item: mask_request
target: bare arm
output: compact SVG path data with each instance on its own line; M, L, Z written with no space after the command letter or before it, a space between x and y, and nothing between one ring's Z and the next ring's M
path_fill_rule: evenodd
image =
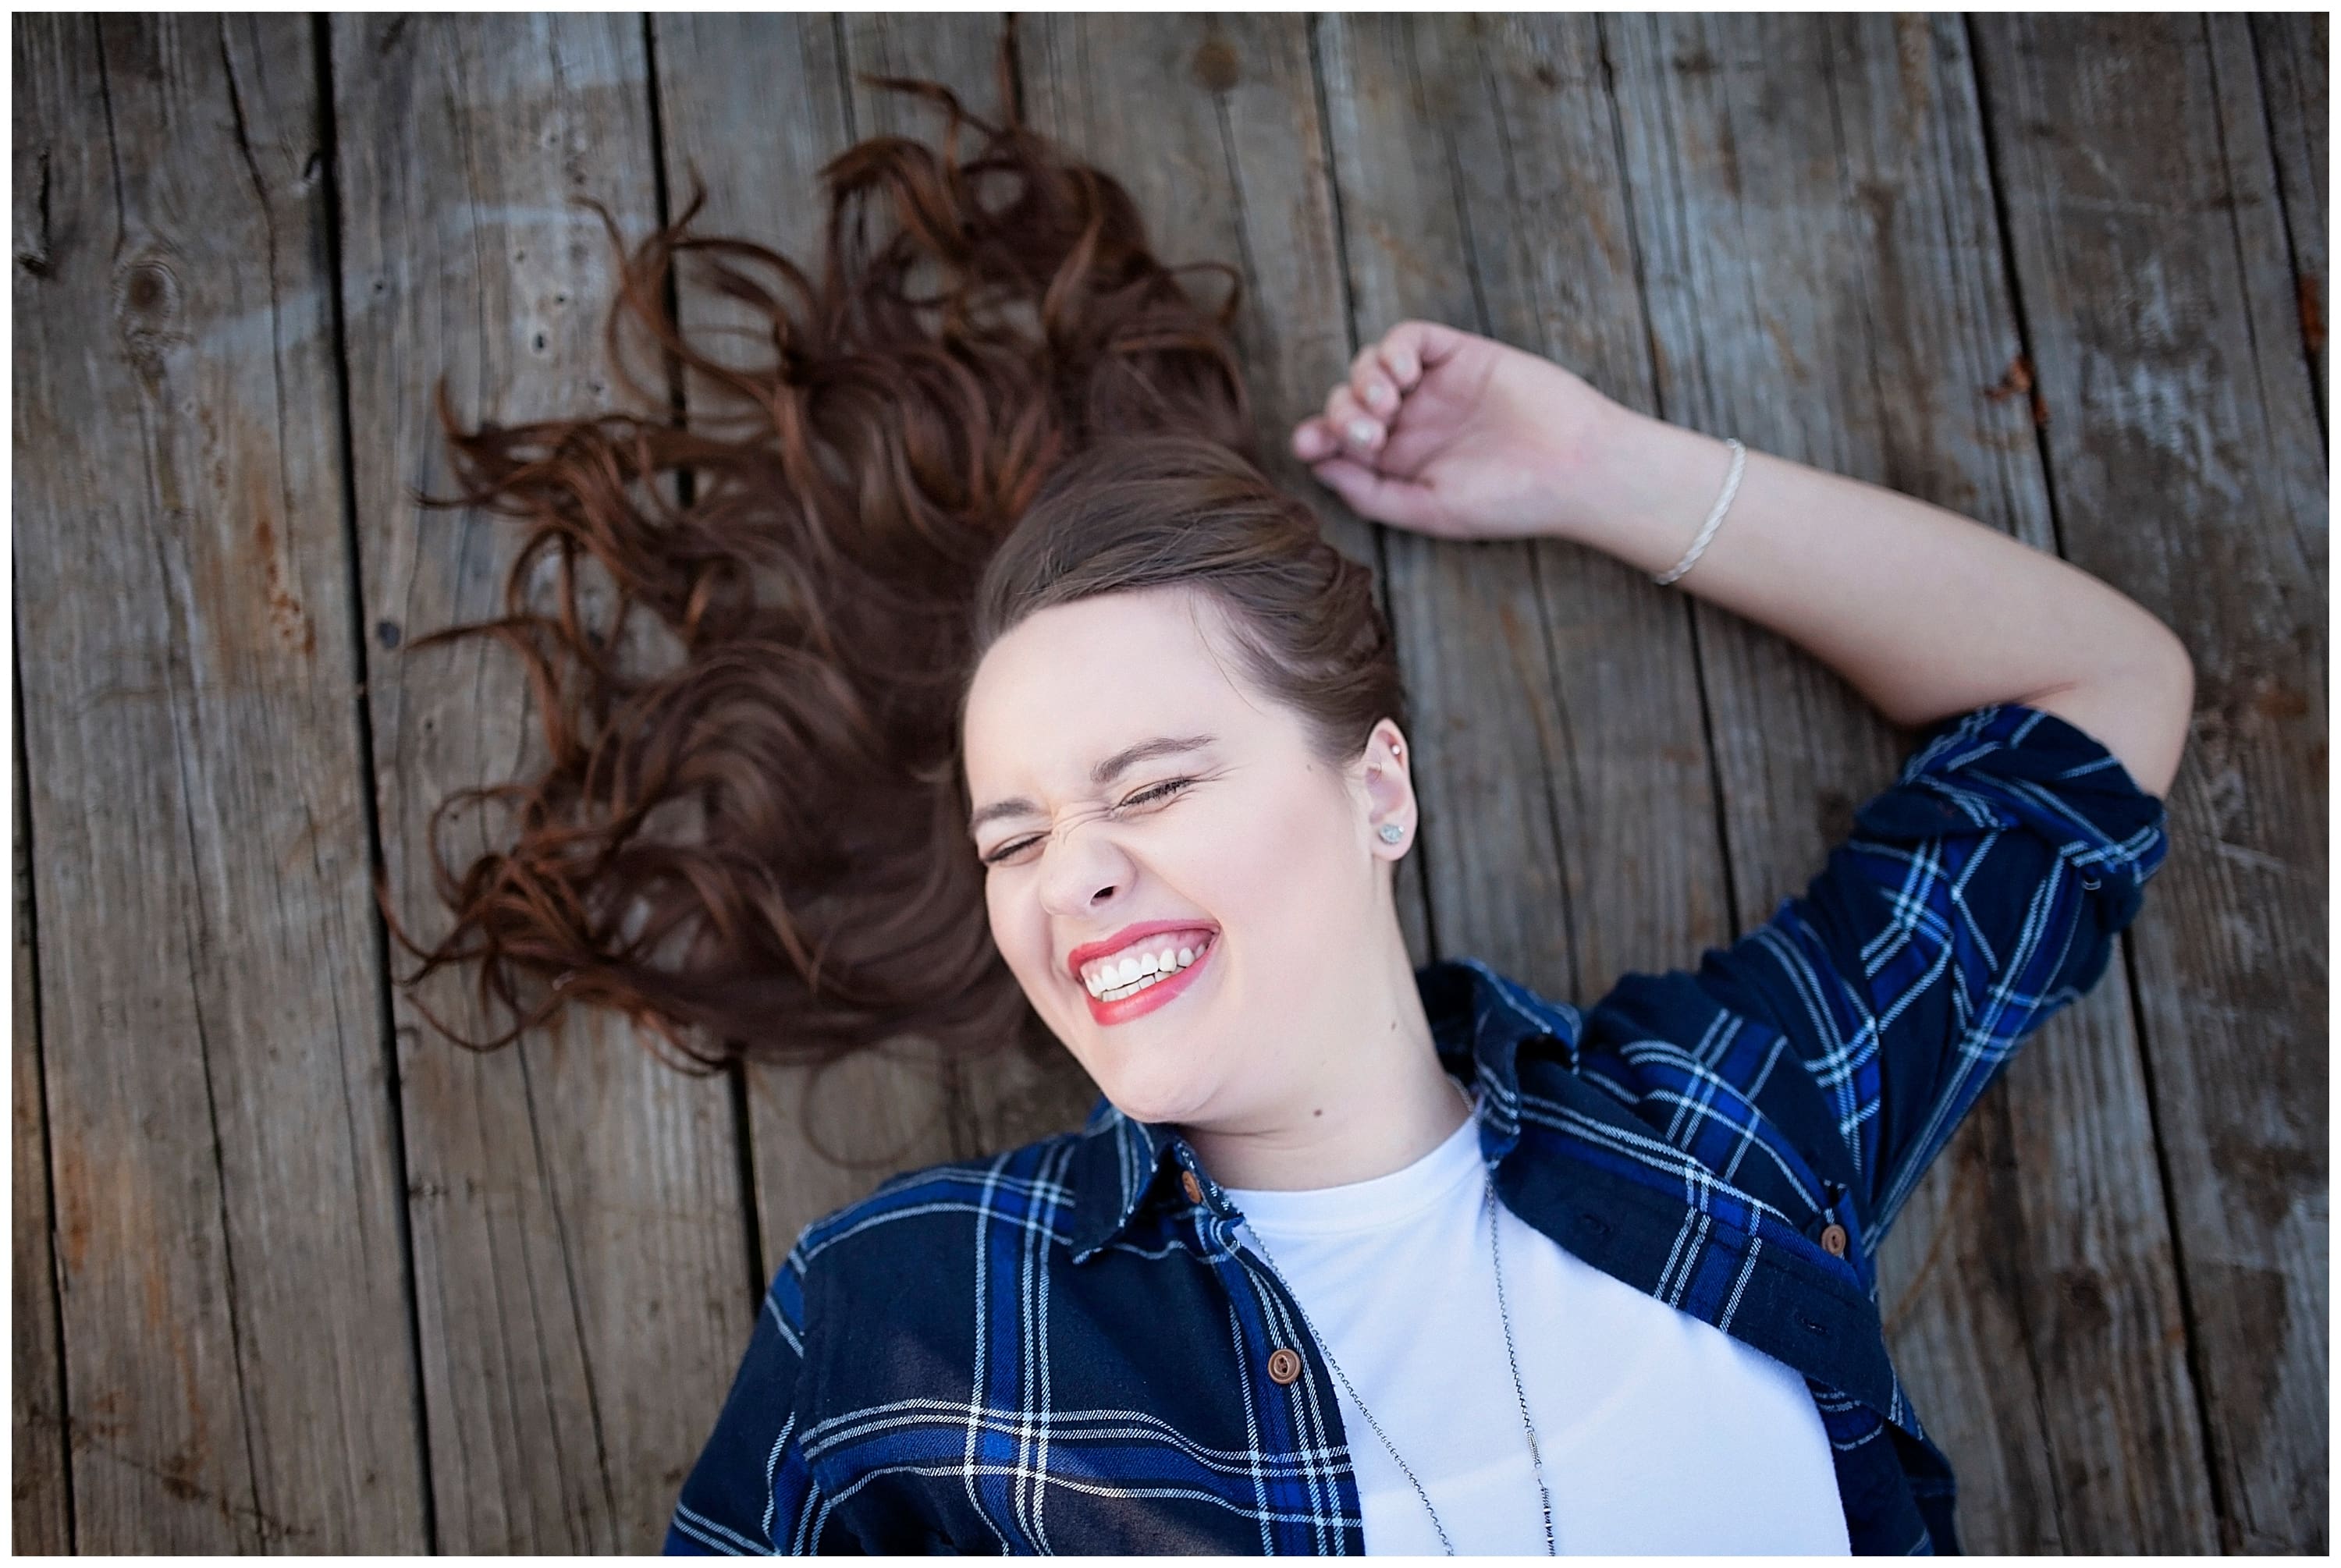
M2167 794L2185 746L2193 690L2192 663L2177 636L2145 609L2096 577L1994 530L1908 496L1751 450L1732 506L1705 551L1676 586L1787 636L1840 673L1891 720L1915 726L1992 701L2017 701L2063 717L2105 745L2149 794ZM1690 544L1722 487L1730 459L1724 442L1613 405L1609 434L1588 447L1551 530L1655 574L1670 569Z
M2180 640L2147 610L2099 579L1989 528L1908 496L1750 450L1738 492L1718 531L1677 586L1785 635L1841 674L1890 719L1911 727L1995 702L2024 703L2063 718L2104 745L2147 793L2167 793L2187 737L2193 696L2193 666ZM1448 539L1559 537L1592 546L1655 575L1673 567L1698 534L1729 468L1725 442L1627 410L1552 361L1434 323L1406 320L1360 352L1349 379L1293 431L1294 452L1362 515Z

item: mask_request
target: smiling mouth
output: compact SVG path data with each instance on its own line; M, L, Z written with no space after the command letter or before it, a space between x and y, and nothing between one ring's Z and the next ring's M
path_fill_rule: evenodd
M1081 981L1094 1001L1111 1003L1133 997L1170 979L1201 959L1217 938L1210 932L1180 933L1177 941L1136 944L1117 959L1104 960L1086 968ZM1141 945L1151 950L1137 951Z

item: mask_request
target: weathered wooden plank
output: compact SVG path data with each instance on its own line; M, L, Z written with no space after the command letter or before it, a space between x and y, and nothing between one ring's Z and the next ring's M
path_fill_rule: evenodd
M1389 589L1418 719L1430 904L1443 948L1477 956L1555 996L1591 998L1626 970L1725 940L1723 885L1688 622L1674 595L1609 557L1556 541L1457 545L1391 530L1388 538ZM1443 321L1556 359L1631 407L1651 407L1650 371L1613 128L1594 24L1583 17L1328 18L1318 35L1349 267L1362 337L1409 315Z
M101 1552L421 1550L424 1515L384 1048L379 1031L340 486L331 313L310 31L298 18L32 19L17 30L16 177L40 193L15 273L17 604L37 902L46 939L38 957L78 1548Z
M424 1379L441 1543L454 1552L653 1550L748 1334L744 1211L730 1094L722 1077L688 1077L659 1064L628 1027L606 1015L574 1016L493 1055L466 1052L433 1033L416 1004L474 1038L508 1027L478 1007L466 975L447 973L395 997ZM637 16L335 18L333 30L357 502L368 625L383 645L497 612L515 526L473 512L420 511L410 494L448 492L452 475L430 405L441 373L463 418L511 420L586 412L612 402L600 331L614 283L613 256L599 221L573 199L595 196L637 237L656 219L645 38ZM530 776L544 757L537 717L516 658L484 639L376 657L370 684L385 867L401 924L428 937L447 924L433 889L424 827L429 811L456 789ZM452 815L442 842L455 865L492 848L491 823L467 810Z
M15 892L12 1070L12 1548L18 1554L62 1554L72 1550L70 1490L51 1206L48 1189L48 1148L35 997L35 914L31 885L29 825L23 760L23 715L19 701L12 739ZM40 139L20 124L15 143L19 154ZM19 223L17 255L25 256L26 227ZM15 179L20 192L26 184L20 170ZM19 114L28 100L19 94Z
M1335 546L1381 572L1384 530L1354 516L1290 453L1289 432L1345 374L1357 345L1349 304L1307 23L1299 15L1071 15L1027 16L1020 25L1020 63L1025 111L1032 124L1121 180L1146 219L1154 253L1169 265L1216 261L1238 268L1243 285L1235 338L1252 396L1260 457L1270 478L1315 505ZM1396 896L1410 951L1421 963L1434 948L1419 848L1400 862ZM1188 283L1207 302L1221 299L1222 278L1198 271Z
M1258 437L1267 471L1308 498L1327 494L1289 452L1290 425L1316 406L1350 362L1350 327L1305 29L1290 17L1081 16L1024 17L1019 34L1026 111L1034 125L1121 179L1147 219L1153 249L1169 264L1216 260L1240 267L1246 283L1237 339L1254 397ZM1376 559L1369 527L1327 501L1334 541L1360 560ZM1221 298L1221 279L1196 273L1190 283L1207 301Z
M2047 445L2067 557L2135 595L2180 632L2198 670L2193 745L2169 799L2174 849L2132 938L2159 1137L2171 1192L2226 1551L2322 1551L2327 1543L2327 1059L2325 924L2326 504L2311 375L2297 334L2266 330L2294 308L2264 258L2282 251L2268 148L2228 18L1990 17L1976 22L2012 246L2047 413Z
M1001 14L923 12L860 12L838 15L854 136L897 134L929 139L939 138L943 117L940 110L907 94L871 86L864 76L908 76L940 82L957 94L967 110L994 124L1006 120L1014 106L1001 96L1003 88L1013 92L1013 78L1001 76L1002 52L1012 20ZM973 144L963 141L962 154Z
M1881 1289L1913 1374L1945 1383L1934 1425L1955 1454L1978 1456L1967 1486L1979 1551L2037 1542L2084 1551L2208 1549L2212 1504L2180 1335L2183 1320L2126 977L2115 976L2031 1044L1968 1136L1943 1156L1933 1229L1903 1222L1881 1262ZM2017 341L1964 28L1948 18L1845 18L1828 28L1838 61L1837 117L1848 140L1847 179L1865 246L1878 256L1872 371L1881 395L1883 481L1988 521L2007 519L2017 536L2045 551L2055 545L2029 401L1985 389L2006 385Z
M698 181L708 197L693 227L702 233L755 239L782 252L817 280L825 204L818 171L850 142L836 17L824 15L713 15L667 12L649 18L657 55L659 100L671 206L678 216ZM752 366L770 360L769 342L753 335L756 316L701 282L689 267L679 280L677 309L697 342ZM705 398L705 389L686 383L685 402Z
M1879 287L1898 288L1912 272L1927 295L1948 294L1950 303L1915 342L1885 322L1868 351L1897 368L1879 379L1904 395L1880 399L1875 417L1896 427L1896 440L1873 435L1880 464L1916 458L1917 474L1888 472L1886 481L1988 521L2008 516L2017 535L2038 547L2051 537L2027 408L1977 397L2017 346L2004 281L1997 275L1979 139L1957 39L1934 27L1915 39L1906 25L1873 53L1856 45L1845 51L1846 75L1868 106L1838 117L1862 146L1860 177L1846 177L1871 243L1912 253L1880 249L1881 267L1838 254L1833 266L1865 266ZM2025 1310L2031 1286L2017 1250L2006 1245L2024 1176L2013 1161L2007 1101L2043 1077L2039 1061L2019 1058L2003 1091L1978 1107L1898 1218L1877 1262L1888 1338L1933 1435L1953 1457L1960 1480L1959 1524L1967 1551L2052 1550L2065 1545L2051 1418ZM1898 101L1914 118L1948 95L1952 104L1935 110L1932 145L1912 146L1920 124L1879 125L1876 112ZM1842 786L1825 800L1837 832L1856 792ZM1948 461L1938 453L1948 402L1957 433Z
M2045 486L2025 400L1987 396L2019 350L1960 25L1945 18L1684 17L1605 23L1667 416L1825 468L1917 494L2052 549ZM2028 1047L1939 1161L1928 1202L1904 1214L1878 1261L1896 1352L1925 1417L1962 1470L1962 1541L1970 1550L2205 1550L2210 1511L2180 1337L2175 1278L2126 987L2117 975ZM1848 827L1851 808L1890 778L1908 743L1827 668L1748 622L1694 607L1719 765L1739 927L1754 926L1803 883ZM1999 1263L1991 1275L1951 1266L1988 1251Z
M939 1156L926 1154L937 1131L949 1136L949 1156L966 1156L992 1152L1079 1125L1097 1089L1072 1057L1051 1042L1040 1056L1010 1045L986 1059L969 1061L939 1052L925 1039L908 1037L887 1042L871 1057L833 1069L838 1085L808 1085L807 1109L852 1097L863 1103L883 1095L895 1123L924 1107L922 1099L901 1098L902 1077L941 1085L944 1116L909 1144L899 1130L892 1147L909 1152L889 1160L877 1139L865 1146L861 1186L872 1186L869 1171L902 1168ZM1012 115L1013 76L1003 73L1011 19L997 13L869 13L841 15L837 19L849 122L855 140L885 134L911 136L940 147L945 116L939 108L903 93L872 85L868 76L906 76L938 82L952 90L969 112L998 124ZM767 1098L759 1128L760 1153L781 1129L769 1112L778 1103ZM972 154L975 132L962 132L960 156Z
M2329 374L2326 342L2330 305L2327 245L2329 191L2329 15L2319 10L2254 15L2250 25L2291 248L2296 304L2304 350L2316 363L2320 412L2329 408Z
M1291 455L1289 433L1346 374L1364 324L1352 320L1308 24L1301 17L1220 15L1031 16L1019 35L1024 107L1031 123L1120 178L1148 221L1151 245L1168 265L1218 262L1236 268L1243 284L1234 334L1252 400L1259 454L1269 478L1314 505L1334 546L1374 567L1384 613L1390 613L1384 528L1356 517ZM1403 934L1416 963L1427 961L1438 948L1428 897L1421 839L1398 867L1395 892ZM1223 280L1200 271L1189 276L1202 299L1218 301Z
M1015 110L1014 45L1009 39L1017 18L995 14L859 13L840 17L856 137L890 134L917 136L938 144L944 118L940 110L900 92L871 86L864 76L911 76L940 82L951 89L970 112L995 124L1007 123ZM981 1057L943 1057L939 1065L947 1087L953 1154L963 1156L991 1153L1081 1126L1099 1090L1071 1054L1051 1039L1037 1047L1012 1043ZM921 1067L935 1056L922 1041L889 1042L887 1052ZM972 153L974 132L963 132L960 155ZM862 1070L883 1074L882 1057Z
M2313 308L2310 294L2319 289L2314 276L2304 279L2294 236L2305 226L2316 228L2310 258L2322 268L2322 200L2311 199L2311 210L2293 218L2279 146L2287 142L2304 161L2321 164L2321 155L2296 147L2306 136L2296 117L2310 105L2293 101L2290 114L2281 114L2266 101L2253 32L2246 18L2231 14L2203 18L2216 152L2228 168L2231 240L2242 278L2254 371L2263 360L2282 383L2298 374L2310 384L2307 426L2286 425L2279 439L2306 447L2322 467L2321 366L2321 308ZM2286 404L2289 396L2275 386L2257 389L2264 403ZM2322 111L2323 88L2302 84L2300 90ZM2296 127L2279 142L2279 126ZM2306 169L2294 184L2307 184Z
M1251 396L1258 455L1270 479L1314 505L1334 546L1375 568L1385 610L1381 529L1352 515L1290 453L1289 432L1346 372L1354 344L1307 21L1296 15L1059 15L1020 20L1019 64L1024 111L1032 126L1122 182L1147 223L1150 247L1169 266L1216 262L1235 268L1242 283L1234 338ZM1434 949L1419 852L1400 862L1396 895L1405 938L1418 963ZM1224 278L1200 270L1187 274L1188 286L1207 303L1223 299Z
M823 15L702 15L678 13L654 16L669 186L682 201L692 170L704 181L709 199L694 226L701 233L752 239L782 252L818 281L827 202L819 170L854 140L841 32L847 19ZM893 1042L822 1072L762 1063L746 1068L757 1217L766 1273L775 1270L806 1222L860 1197L894 1171L952 1157L959 1151L953 1089L945 1065L916 1042ZM752 313L709 288L687 264L677 281L677 312L696 342L722 345L722 332L752 324ZM768 363L744 335L725 362ZM686 403L707 397L707 388L686 386Z

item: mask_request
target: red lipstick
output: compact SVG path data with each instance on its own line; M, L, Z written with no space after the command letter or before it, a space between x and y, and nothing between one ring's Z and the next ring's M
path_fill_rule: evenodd
M1192 920L1159 920L1132 924L1107 939L1077 947L1067 956L1066 970L1074 984L1080 987L1094 1020L1102 1025L1119 1024L1138 1017L1164 1005L1190 986L1219 946L1217 928L1208 923ZM1209 933L1201 950L1187 968L1131 996L1116 1000L1103 1000L1090 993L1081 977L1081 968L1094 959L1115 953L1148 937L1170 931L1201 931Z

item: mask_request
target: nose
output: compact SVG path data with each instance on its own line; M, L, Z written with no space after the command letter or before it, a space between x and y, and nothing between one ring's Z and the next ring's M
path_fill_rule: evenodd
M1097 833L1085 825L1064 833L1044 851L1045 861L1040 898L1050 912L1074 918L1090 915L1127 890L1133 878L1134 867L1109 833Z

